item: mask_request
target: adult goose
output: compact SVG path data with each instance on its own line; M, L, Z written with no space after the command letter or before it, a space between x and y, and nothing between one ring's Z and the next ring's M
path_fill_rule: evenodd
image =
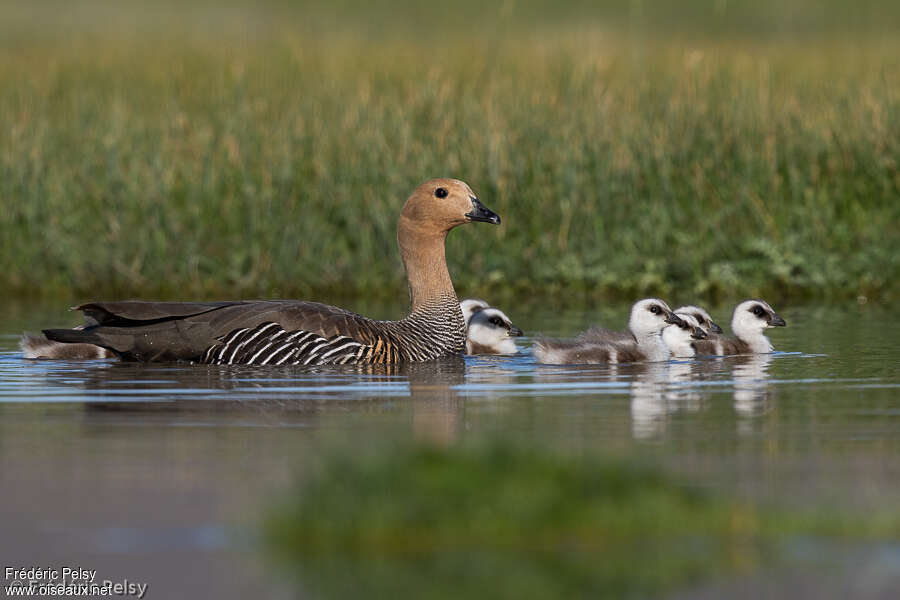
M109 350L125 361L187 361L211 364L305 365L394 363L424 361L463 351L466 339L466 328L445 260L445 238L452 228L475 221L500 224L500 217L484 206L466 183L452 179L435 179L418 186L405 203L398 221L398 243L408 279L411 307L408 317L398 321L377 321L337 307L314 302L290 300L205 302L92 302L76 307L84 312L89 324L82 329L45 329L46 338L60 342L93 344Z

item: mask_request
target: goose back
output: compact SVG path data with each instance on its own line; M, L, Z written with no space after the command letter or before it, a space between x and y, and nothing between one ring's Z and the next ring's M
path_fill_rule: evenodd
M137 361L177 360L215 364L301 364L390 363L427 360L462 350L465 340L465 328L455 295L422 306L401 321L378 321L329 305L303 301L258 301L209 304L142 302L93 303L77 307L97 321L97 325L81 330L46 330L49 339L96 344L109 349L124 360Z

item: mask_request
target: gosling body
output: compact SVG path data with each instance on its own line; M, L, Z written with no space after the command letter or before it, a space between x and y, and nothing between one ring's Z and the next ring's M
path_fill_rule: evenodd
M49 340L45 336L25 333L19 342L24 358L29 359L81 360L90 360L115 358L115 354L107 349L92 344L78 343L68 344Z
M733 313L731 327L735 337L719 336L709 340L699 341L695 344L698 354L723 356L730 355L771 353L774 349L769 339L764 334L765 329L772 327L781 327L786 326L785 320L774 311L769 304L762 300L747 300L737 305Z
M687 358L694 357L696 353L696 341L707 339L707 334L702 328L698 320L692 314L674 312L681 320L681 324L672 324L665 327L662 333L663 341L674 358Z
M663 300L655 299L643 299L634 304L631 310L629 321L630 339L624 336L606 337L607 330L591 329L572 340L539 340L534 349L536 361L547 364L590 364L605 363L652 362L668 360L671 352L662 340L662 330L669 324L680 324L680 320Z

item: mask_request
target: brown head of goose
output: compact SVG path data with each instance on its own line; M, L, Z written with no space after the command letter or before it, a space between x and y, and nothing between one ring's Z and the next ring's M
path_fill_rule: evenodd
M474 221L500 224L500 217L484 206L465 182L452 179L435 179L418 186L406 202L399 217L397 239L408 280L411 305L409 316L399 321L377 321L340 308L308 301L240 301L197 303L161 302L92 302L77 307L96 323L81 330L55 329L43 332L49 339L67 343L91 343L110 350L124 360L139 361L181 360L217 364L363 364L423 361L462 351L466 340L465 326L445 260L445 239L451 229Z
M552 364L574 364L619 363L647 361L651 362L669 360L670 352L662 340L662 331L668 324L679 324L681 321L663 300L651 298L638 301L632 307L629 320L630 339L624 339L621 333L597 329L593 329L574 340L539 340L534 349L534 355L538 362Z
M523 335L523 331L514 325L506 314L497 308L491 307L482 300L469 299L461 301L460 306L467 325L466 354L515 354L519 351L513 338Z
M748 300L736 305L731 323L731 327L735 337L717 336L708 340L698 341L695 345L698 354L711 355L731 355L769 353L774 350L772 344L764 334L764 330L770 327L781 327L786 326L785 320L774 311L769 304L762 300Z

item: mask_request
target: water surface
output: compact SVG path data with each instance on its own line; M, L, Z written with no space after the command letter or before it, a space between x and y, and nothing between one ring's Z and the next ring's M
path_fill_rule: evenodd
M97 576L150 583L149 598L295 596L294 589L267 570L254 533L262 511L291 488L297 476L324 448L349 444L363 454L386 440L415 439L447 444L498 434L521 441L580 452L646 456L691 485L758 501L866 512L900 505L900 378L897 367L900 326L887 308L855 305L776 307L790 326L770 332L778 352L766 356L699 359L642 366L544 366L535 364L523 337L520 354L512 357L458 357L397 369L225 367L120 364L112 361L60 362L23 360L16 346L20 331L72 324L77 317L53 306L12 306L0 326L0 530L0 558L4 565L34 566L71 564L100 571ZM892 546L848 549L850 560L827 558L829 578L818 578L819 568L755 573L681 593L711 597L741 593L783 597L891 597L900 587L900 550ZM530 334L568 335L591 323L620 326L628 306L556 311L527 306L507 310L514 322ZM718 322L728 323L730 307L712 311ZM395 316L404 307L387 307L383 312Z

